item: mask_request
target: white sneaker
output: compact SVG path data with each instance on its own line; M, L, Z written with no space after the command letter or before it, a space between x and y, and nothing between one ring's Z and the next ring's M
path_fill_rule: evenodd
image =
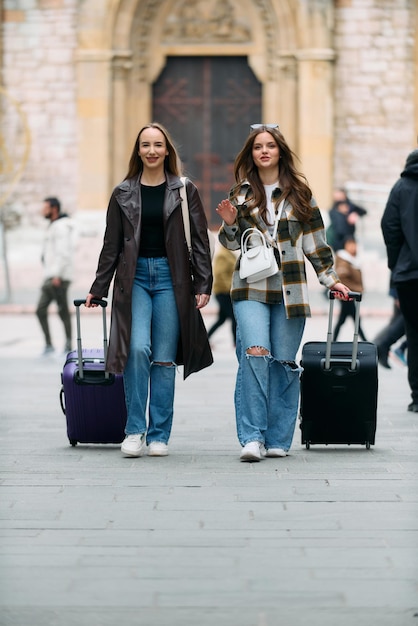
M287 452L283 449L279 448L270 448L266 450L266 456L268 457L272 457L276 458L281 457L285 457L287 456Z
M143 455L145 451L145 434L137 434L135 435L127 435L122 443L121 448L121 452L127 457L139 457Z
M168 455L168 446L166 443L158 441L154 441L149 444L148 449L148 455L151 456L157 456L159 457Z
M261 442L253 441L246 444L243 448L240 455L240 461L260 461L263 456L265 456L265 450L264 446Z

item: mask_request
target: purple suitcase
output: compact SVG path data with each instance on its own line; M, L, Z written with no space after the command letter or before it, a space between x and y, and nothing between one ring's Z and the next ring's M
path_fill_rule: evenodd
M72 447L78 443L115 444L121 443L125 437L126 409L123 379L121 374L116 375L105 372L105 363L107 350L106 308L107 302L103 300L94 301L102 307L103 327L103 349L82 349L80 317L80 307L86 300L73 300L76 308L77 332L77 350L68 353L61 376L62 386L60 395L61 407L66 417L68 438Z

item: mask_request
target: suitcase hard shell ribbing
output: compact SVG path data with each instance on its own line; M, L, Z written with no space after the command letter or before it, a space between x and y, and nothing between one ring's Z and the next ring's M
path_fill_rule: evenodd
M375 443L378 379L377 350L376 345L370 342L358 342L359 310L362 295L352 291L351 295L356 299L356 313L354 337L353 342L331 342L334 297L330 293L330 305L327 342L308 342L303 346L301 364L303 371L301 377L300 421L301 441L308 450L311 444L362 444L368 448Z
M61 406L66 417L68 438L73 447L78 443L94 443L98 444L121 443L125 437L124 431L126 423L126 408L122 374L110 374L105 372L105 364L107 348L106 313L106 300L95 300L102 307L103 319L103 349L83 349L81 342L80 317L80 307L86 300L75 300L77 323L77 350L68 353L61 376L62 384L60 396Z

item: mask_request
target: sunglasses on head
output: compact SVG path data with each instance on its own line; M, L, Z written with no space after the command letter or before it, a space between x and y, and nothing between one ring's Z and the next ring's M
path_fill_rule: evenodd
M254 124L250 125L250 129L252 130L256 130L261 128L278 129L280 129L279 128L278 124L267 124L257 123L259 124Z

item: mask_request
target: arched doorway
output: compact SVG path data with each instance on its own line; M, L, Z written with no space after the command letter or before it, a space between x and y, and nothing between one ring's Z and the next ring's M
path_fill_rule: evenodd
M233 162L248 133L250 124L261 120L261 85L250 68L245 57L176 57L168 57L166 64L153 86L153 118L166 126L175 139L185 166L185 173L198 185L210 226L217 226L220 221L214 210L221 199L225 197L233 182Z
M261 114L252 113L247 120L243 114L249 90L243 96L237 95L236 116L244 132L235 143L235 135L222 118L219 125L229 130L216 136L221 148L216 154L236 154L252 121L278 122L292 148L300 157L303 171L314 185L315 195L322 207L328 204L332 178L333 134L333 65L335 54L330 45L330 19L326 7L331 11L332 1L313 3L312 9L306 10L306 2L295 0L292 11L287 0L233 0L223 3L218 0L200 0L192 3L173 0L84 0L80 13L79 48L77 52L77 71L79 134L79 208L105 207L112 188L123 178L137 130L160 112L154 110L154 92L170 59L196 59L197 63L207 64L215 90L229 83L225 64L244 63L247 73L250 67L257 81L257 98L261 86ZM198 160L183 154L190 174L201 187L208 213L216 204L213 181L207 179L209 172L193 170ZM211 154L215 151L204 134L216 128L216 115L210 125L203 124L199 134L196 120L191 145L201 144L202 153ZM224 186L218 192L222 197L230 184L229 165L220 160L215 184ZM172 123L166 122L178 142L187 144L189 129L177 137ZM210 70L212 62L219 65L216 74ZM219 23L219 9L228 14ZM242 88L241 74L235 84ZM190 3L196 8L191 15Z

